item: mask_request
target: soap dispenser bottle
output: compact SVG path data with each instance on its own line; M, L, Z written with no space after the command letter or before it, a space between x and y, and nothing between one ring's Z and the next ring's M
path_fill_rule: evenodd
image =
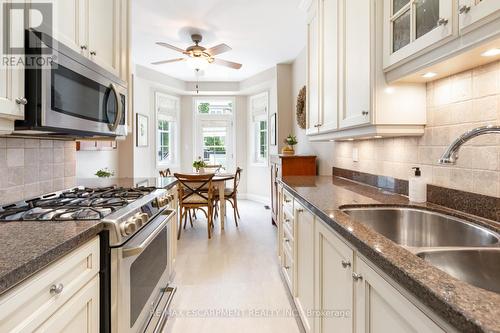
M414 176L410 177L409 182L409 201L416 203L425 203L427 200L427 185L425 181L421 176L421 171L419 167L414 167Z

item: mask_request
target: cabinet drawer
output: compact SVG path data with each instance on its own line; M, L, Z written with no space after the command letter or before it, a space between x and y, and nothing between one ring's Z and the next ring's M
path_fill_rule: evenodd
M287 211L284 210L283 213L283 228L286 229L284 228L288 229L289 232L291 237L293 238L294 236L294 219L292 215Z
M285 278L286 281L289 287L293 294L293 269L294 265L291 253L285 246L284 248L284 253L282 266L282 270L284 274Z
M284 209L288 209L291 212L293 212L293 196L285 190L283 192L283 205Z
M99 236L94 239L62 258L0 297L0 332L31 332L38 327L54 313L94 277L99 273ZM58 292L50 289L56 287L63 289Z

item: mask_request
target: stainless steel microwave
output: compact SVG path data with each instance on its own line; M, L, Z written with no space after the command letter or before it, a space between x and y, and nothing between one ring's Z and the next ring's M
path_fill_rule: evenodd
M26 66L25 75L26 102L25 109L25 120L16 122L15 132L21 134L51 135L73 137L108 136L112 137L127 135L127 91L126 82L96 64L77 52L54 40L47 34L26 30L26 58L31 66Z

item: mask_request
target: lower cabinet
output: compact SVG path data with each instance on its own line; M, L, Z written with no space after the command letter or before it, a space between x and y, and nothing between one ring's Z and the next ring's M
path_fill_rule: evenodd
M356 263L356 271L353 276L356 278L355 287L356 300L355 315L356 333L412 333L416 332L421 333L442 333L446 332L442 329L413 304L376 272L362 259L358 257Z
M450 327L443 323L426 308L410 296L405 296L404 291L393 281L382 273L378 273L373 264L357 252L356 248L351 245L330 227L303 206L301 202L293 198L291 203L281 200L279 226L279 254L281 258L282 271L306 332L323 333L339 332L344 333L443 333ZM285 198L288 193L279 186L279 191ZM294 210L293 217L289 211Z
M95 238L26 280L4 294L0 295L0 332L99 332L99 236Z
M34 332L41 332L62 333L66 332L77 333L99 333L99 279L96 275L92 280L59 309L43 324Z
M347 245L322 223L318 221L316 224L315 240L315 285L315 292L316 296L315 309L317 310L316 323L316 332L326 333L334 332L353 333L353 299L354 291L353 287L352 270L354 259L354 251Z
M306 332L314 332L314 275L312 274L314 271L314 215L307 210L298 203L295 203L295 219L294 223L296 230L295 242L297 250L296 261L296 269L297 273L296 284L295 302L305 328Z

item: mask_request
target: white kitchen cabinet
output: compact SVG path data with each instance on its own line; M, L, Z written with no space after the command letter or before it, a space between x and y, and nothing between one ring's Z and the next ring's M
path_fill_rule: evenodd
M0 134L9 134L14 128L14 121L17 119L24 119L25 92L24 89L24 65L16 61L14 66L7 66L2 62L0 65ZM12 16L10 30L10 46L23 47L24 43L24 24L22 18ZM4 39L6 36L0 31L0 54L4 56L12 56L14 61L18 55L10 55L9 51L4 49ZM8 0L0 0L0 17L4 18L4 5L12 2ZM0 30L5 29L3 22Z
M80 247L42 270L7 292L0 296L0 332L29 332L38 331L53 332L57 331L66 332L79 332L83 330L65 330L69 327L79 327L82 322L88 323L81 328L89 328L83 332L98 332L99 287L98 282L99 264L99 237L96 237Z
M79 16L85 9L86 0L66 0L64 1L52 0L53 12L54 17L53 32L55 39L60 42L78 52L84 53L87 48L87 41L86 26L84 17ZM48 2L44 0L40 0L40 2Z
M320 0L321 34L321 41L322 45L321 54L321 89L322 95L321 106L319 110L319 124L318 133L326 133L338 129L338 119L337 115L341 101L339 99L339 22L342 0Z
M313 0L310 8L308 12L307 33L307 88L306 95L307 111L306 132L308 135L317 134L320 122L319 113L320 115L320 79L321 75L320 60L320 19L318 7L319 0Z
M360 0L356 1L344 1L343 38L342 42L343 48L343 84L342 89L344 97L344 102L343 106L339 111L339 123L341 128L357 126L365 124L370 121L371 105L371 79L372 67L371 62L373 57L371 56L372 40L372 0Z
M492 20L498 19L500 16L500 1L496 0L459 0L459 23L460 33L463 33L469 30L484 24Z
M314 281L316 298L314 308L320 313L316 318L315 332L319 333L340 332L346 333L353 332L353 280L351 276L354 259L354 252L321 221L317 221L315 235L315 279ZM339 313L332 313L336 311Z
M423 135L426 122L426 86L421 83L401 83L389 85L385 79L383 68L383 7L375 0L348 1L344 0L320 0L319 12L320 16L319 45L314 33L308 32L308 88L315 93L309 97L307 133L310 141L320 141L399 136L418 136ZM311 66L311 54L321 54L318 65ZM309 16L314 18L315 2L309 8ZM314 72L317 66L320 70L320 76ZM309 31L314 31L309 23Z
M440 42L454 36L454 31L453 27L455 21L453 1L447 0L384 0L384 69L405 60L423 50L438 46Z
M294 224L296 227L295 243L297 253L295 263L297 272L296 279L296 285L295 302L306 331L307 332L314 332L314 298L314 226L315 224L314 215L297 202L295 204L295 219Z
M119 76L120 66L120 53L119 49L120 45L119 41L120 35L119 31L120 11L118 0L88 0L88 41L89 55L92 60L109 71Z
M356 257L355 279L355 293L356 297L355 306L356 333L444 333L445 331L441 328L418 308L413 304L366 263L362 258Z
M99 333L99 279L96 275L89 283L80 290L52 316L44 323L33 332L40 332L63 333L69 332L74 333Z

